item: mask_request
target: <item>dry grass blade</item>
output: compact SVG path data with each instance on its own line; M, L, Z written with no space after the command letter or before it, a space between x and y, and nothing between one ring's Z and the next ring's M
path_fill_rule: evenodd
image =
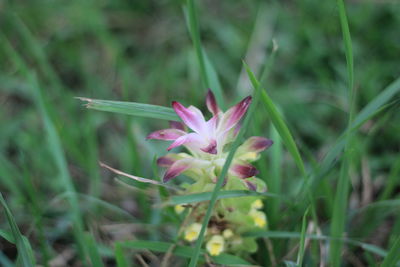
M148 183L156 185L165 187L173 190L180 191L180 189L176 187L171 186L164 184L164 183L149 179L132 175L126 173L119 170L113 168L104 163L100 162L99 163L100 166L109 170L119 175L127 177L139 182Z

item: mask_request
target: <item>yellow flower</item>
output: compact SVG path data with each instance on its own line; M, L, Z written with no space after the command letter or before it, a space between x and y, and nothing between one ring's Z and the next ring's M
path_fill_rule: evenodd
M222 234L225 239L227 239L231 238L234 234L233 234L232 230L228 229L225 229Z
M224 242L225 244L224 238L220 235L215 235L207 242L206 247L207 251L211 254L209 255L215 256L219 255L224 249Z
M252 210L249 214L252 218L254 220L254 224L258 227L260 227L260 228L265 226L267 222L265 213L256 210Z
M253 162L251 161L256 161L258 159L259 155L255 152L249 152L242 154L240 157L241 160L246 161Z
M251 206L252 209L259 209L263 208L263 204L261 200L262 199L258 199L254 201Z
M174 208L175 212L178 214L180 214L184 211L185 207L184 206L179 204L178 206L177 204Z
M184 239L190 242L191 242L197 239L201 230L202 225L199 223L193 223L187 228L184 235Z

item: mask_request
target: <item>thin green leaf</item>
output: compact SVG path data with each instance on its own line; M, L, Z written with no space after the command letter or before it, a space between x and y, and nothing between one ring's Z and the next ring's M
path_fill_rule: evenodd
M281 137L283 142L288 150L291 154L293 158L303 177L307 176L306 175L304 164L296 144L293 138L287 125L270 98L264 89L260 87L260 83L255 76L248 66L245 65L248 75L253 86L256 90L260 89L261 93L261 100L270 117L271 120Z
M201 40L199 30L197 15L194 0L187 0L187 11L185 15L186 21L187 19L188 28L195 50L197 58L199 65L200 72L203 84L206 88L210 88L214 93L218 103L221 108L224 109L224 101L222 93L222 89L219 81L218 76L213 66L201 44Z
M143 241L139 240L137 241L133 241L117 242L121 247L137 249L147 249L152 251L161 252L167 252L171 246L176 246L173 250L172 254L182 257L186 258L190 258L194 252L194 248L186 246L182 246L176 245L172 243L153 241ZM211 257L215 263L220 264L232 266L242 265L251 265L248 262L236 256L231 255L227 254L222 254L218 256ZM202 257L205 253L202 249L201 253Z
M343 35L343 40L345 48L345 52L348 75L348 95L349 111L348 128L350 131L346 131L345 138L346 142L345 147L345 151L341 166L340 173L337 185L333 208L333 212L331 222L331 235L336 238L342 237L345 229L345 223L347 215L347 209L350 184L349 170L351 163L354 158L353 144L352 140L354 133L351 129L354 118L355 108L354 68L352 43L345 7L343 0L337 0L338 7L341 27ZM341 258L343 242L335 239L330 241L330 254L329 261L333 267L339 267L341 263L342 257Z
M400 252L399 254L400 248L400 236L399 236L394 243L384 260L381 265L381 267L390 267L395 266L399 263L400 259Z
M235 153L240 144L242 138L245 132L248 127L250 119L256 107L259 100L261 90L257 87L254 95L253 102L250 106L244 119L243 124L239 131L235 140L232 145L220 174L217 180L217 182L211 196L210 202L203 220L202 227L197 240L196 241L195 249L190 262L189 267L196 267L200 251L204 239L204 235L208 224L220 190L222 188L225 177L227 174Z
M201 202L210 200L212 195L212 192L205 192L201 193L191 194L188 195L172 196L170 201L164 204L169 205L187 204ZM277 195L270 193L261 193L253 191L245 190L230 190L228 191L220 191L217 198L218 199L233 198L257 196L258 197L281 197Z
M384 249L377 247L377 246L347 238L334 238L329 236L321 235L313 235L307 234L305 237L314 240L340 240L350 245L356 246L375 254L379 256L385 257L388 253ZM277 239L301 239L301 233L297 232L273 231L258 231L256 232L251 232L244 234L244 236Z
M0 194L0 203L3 208L4 209L7 220L12 232L16 247L17 247L18 251L18 255L21 262L22 266L35 266L34 260L33 257L33 253L30 247L30 244L28 247L27 243L28 242L23 239L25 239L21 233L9 208L1 193Z
M325 175L335 164L337 158L343 150L345 146L346 142L345 137L347 133L351 131L355 131L361 127L366 121L370 119L381 111L390 99L396 94L400 92L400 77L393 82L388 86L378 95L366 106L355 116L354 120L351 125L351 128L346 130L343 135L338 138L338 139L326 155L320 164L320 166L316 172L312 176L309 180L313 187L317 186L317 182L322 179ZM305 183L304 186L308 186Z
M114 244L115 250L114 248L114 253L117 264L118 267L125 267L129 266L128 261L125 256L123 250L123 248L121 244L117 242L117 243Z
M307 217L309 210L309 208L305 211L302 222L301 235L300 242L300 246L297 259L297 265L300 267L302 266L305 249L305 241L307 225Z
M88 252L88 255L90 259L92 266L104 266L100 255L98 249L96 242L93 237L90 233L85 233L84 237L85 241L85 246Z
M158 119L175 121L179 121L180 119L176 114L172 108L155 105L139 103L132 102L118 101L103 100L93 99L82 97L76 97L79 99L87 102L86 105L87 108L92 109L103 111L111 112L134 116L150 118Z

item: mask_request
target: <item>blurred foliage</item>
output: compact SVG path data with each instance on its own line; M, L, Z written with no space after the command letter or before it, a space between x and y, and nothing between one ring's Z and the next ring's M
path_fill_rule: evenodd
M203 107L206 90L202 85L195 55L182 8L184 1L72 0L7 0L0 3L0 188L22 233L32 244L38 264L57 266L79 264L75 241L71 233L71 215L53 153L56 148L51 146L33 94L33 85L22 70L36 74L48 114L57 132L78 197L86 231L90 232L105 264L114 264L113 245L115 241L138 239L169 241L175 238L179 218L170 210L161 212L160 203L164 199L155 188L132 183L133 190L115 182L113 174L99 168L98 160L137 176L157 178L159 174L153 163L153 157L165 154L166 143L145 141L146 134L167 125L167 122L86 110L76 97L129 101L169 106L172 100ZM346 64L336 1L301 0L297 1L205 1L198 1L198 14L202 43L220 78L226 103L234 103L244 95L251 93L251 84L243 76L242 59L259 75L269 56L273 37L279 46L274 63L265 86L271 98L283 113L309 169L313 169L347 126ZM389 107L362 127L356 139L357 155L351 165L352 176L347 235L388 250L400 232L400 217L395 216L398 206L358 210L379 200L395 200L399 193L399 145L400 117L398 96ZM358 111L399 76L400 34L400 6L397 1L379 0L354 0L346 2L355 60L356 111ZM335 183L339 170L334 167L314 193L321 232L329 231ZM281 205L280 210L270 215L271 230L300 231L303 210L295 205ZM293 197L301 177L288 153L284 150L279 166L282 191L278 193ZM347 265L372 266L383 260L359 248L348 247L343 257ZM273 249L277 261L296 258L288 252L298 244L298 240L273 240ZM271 131L270 121L260 108L252 121L256 134L268 136ZM16 259L16 247L4 239L0 239L0 265ZM265 152L260 167L263 180L271 179L271 152ZM303 258L312 266L319 261L317 240ZM261 265L269 263L271 259L261 252L253 257ZM10 230L4 215L0 214L0 229ZM148 262L154 260L153 255L144 253L142 257ZM183 261L176 258L173 262L177 264Z

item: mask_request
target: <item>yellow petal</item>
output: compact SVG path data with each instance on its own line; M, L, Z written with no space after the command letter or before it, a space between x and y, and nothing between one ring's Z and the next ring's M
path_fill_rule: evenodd
M225 242L222 236L218 235L215 235L207 242L206 247L207 251L211 254L209 255L215 256L219 255L224 249L224 244Z
M190 242L191 242L197 239L199 235L202 225L198 223L193 223L187 228L184 234L184 239Z
M257 200L253 202L251 207L253 208L251 209L259 209L263 208L263 201L262 203L261 199L257 199Z

